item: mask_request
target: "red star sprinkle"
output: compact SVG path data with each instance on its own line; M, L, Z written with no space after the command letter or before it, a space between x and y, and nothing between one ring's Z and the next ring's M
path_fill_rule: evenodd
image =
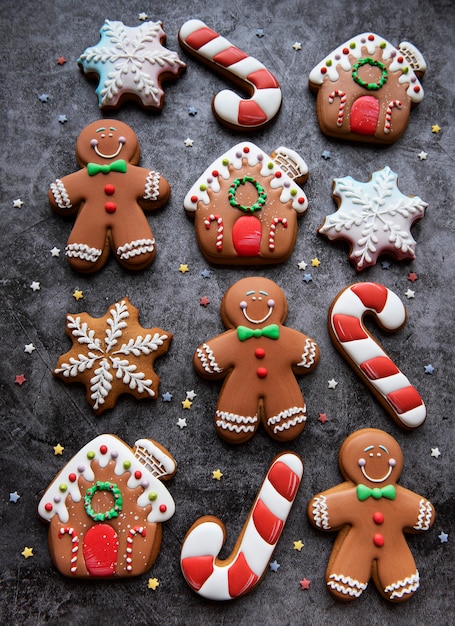
M210 301L208 297L206 296L204 296L200 298L200 305L205 307L209 305L210 303Z
M67 62L65 58L62 56L61 56L57 58L57 64L62 65L63 65Z
M19 385L21 385L26 382L26 379L24 375L22 374L18 374L20 375L16 375L15 379L15 383Z
M305 590L309 589L311 582L311 581L305 578L304 579L300 581L301 588L304 590Z
M413 272L410 272L408 275L408 280L412 282L415 282L418 278L417 274Z
M328 421L328 418L326 413L319 413L318 421L324 424L324 423Z

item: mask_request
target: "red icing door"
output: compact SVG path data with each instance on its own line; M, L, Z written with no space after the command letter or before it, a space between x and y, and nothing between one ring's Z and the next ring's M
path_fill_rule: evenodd
M374 135L378 122L380 109L379 102L374 96L362 96L353 103L350 112L350 128L352 132L364 135Z
M116 570L118 550L118 538L116 532L110 525L101 523L90 528L85 535L83 545L83 553L85 562L89 575L99 577L106 577L113 576Z
M236 220L233 226L232 231L233 244L236 251L240 256L249 257L259 255L262 232L261 222L256 216L243 216Z

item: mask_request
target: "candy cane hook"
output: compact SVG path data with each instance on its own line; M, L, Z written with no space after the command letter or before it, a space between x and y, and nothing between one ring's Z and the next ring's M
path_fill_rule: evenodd
M392 100L388 105L386 112L384 128L383 130L385 134L389 133L391 129L391 123L392 111L395 106L399 111L402 108L403 104L400 100Z
M147 536L146 535L146 531L145 527L137 526L130 528L129 533L127 539L127 545L125 557L126 565L126 571L132 571L133 568L132 563L133 541L136 534L138 534L143 537Z
M209 217L204 220L205 228L209 230L212 222L216 222L218 224L217 228L217 232L216 245L217 250L221 251L223 246L223 233L224 229L223 218L217 214L210 214Z
M414 429L421 425L426 417L426 407L419 393L371 335L363 322L364 315L372 315L383 330L394 331L400 330L406 323L406 310L398 295L379 283L354 283L335 296L329 311L328 321L330 337L336 347L399 425L407 429Z
M234 46L226 39L211 29L201 20L191 19L182 25L179 32L179 41L183 49L222 75L242 85L250 95L250 99L243 99L231 90L222 90L213 98L212 107L215 115L219 121L238 130L249 130L262 127L273 119L280 109L282 98L282 92L276 77L259 61Z
M275 240L276 230L277 224L281 224L283 228L287 228L288 227L288 223L286 218L279 218L275 217L272 222L269 232L269 250L274 250L275 246Z
M71 537L72 545L71 553L72 553L70 570L72 574L76 574L77 570L77 564L79 545L79 539L77 531L72 527L67 526L60 528L58 537L61 539L66 533Z
M196 521L187 533L182 546L181 557L182 572L189 586L201 596L214 600L229 600L242 596L257 586L265 574L270 559L281 534L295 498L303 473L303 463L297 455L291 452L286 452L275 457L269 469L245 524L231 554L225 561L216 558L225 541L225 527L217 517L205 516Z
M329 103L332 104L337 96L340 99L339 106L337 122L337 126L342 126L347 97L345 92L341 90L334 90L329 94L328 99Z

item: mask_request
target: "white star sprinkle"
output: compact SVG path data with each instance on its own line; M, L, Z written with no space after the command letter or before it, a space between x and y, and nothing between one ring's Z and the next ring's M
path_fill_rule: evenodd
M60 249L54 246L50 251L53 258L54 257L59 257L60 253Z
M418 155L418 158L421 160L426 160L427 158L427 153L422 150Z
M33 343L29 343L31 344L26 344L24 347L24 352L30 354L36 349Z
M187 423L185 418L179 418L177 424L180 429L187 427Z
M442 454L441 453L438 447L434 448L431 448L431 456L435 458L440 458L438 457Z
M37 291L40 290L40 282L36 281L33 281L30 286L30 287L33 291Z
M409 289L405 292L405 296L409 299L413 299L415 296L415 291Z
M194 140L188 138L184 140L184 143L186 147L192 147L193 145Z
M304 261L300 261L298 264L299 271L300 270L305 270L307 267L307 263Z
M22 208L22 207L24 203L20 198L13 200L13 208Z
M302 49L302 44L299 42L295 42L292 46L294 50L298 51Z
M338 382L334 379L332 379L328 381L328 388L331 389L335 389L338 384Z

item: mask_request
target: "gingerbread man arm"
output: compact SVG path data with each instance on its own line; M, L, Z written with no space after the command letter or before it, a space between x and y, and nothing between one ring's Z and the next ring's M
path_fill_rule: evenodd
M427 499L420 495L407 489L397 485L397 500L399 499L404 516L403 521L403 527L407 532L414 533L426 531L433 525L436 516L434 507Z
M84 192L86 187L85 183L87 179L87 171L83 169L62 178L57 178L50 186L48 193L48 199L53 210L57 213L65 215L73 215L78 211L81 205L86 199Z
M138 202L142 209L146 211L154 210L163 206L168 200L170 196L170 186L167 180L157 171L144 168L140 168L136 166L134 170L139 182L138 186L139 190Z
M318 345L313 339L294 329L283 326L280 327L280 332L286 341L286 346L289 346L292 356L292 368L295 374L305 374L313 370L316 366L319 360L320 355Z
M312 524L321 530L328 531L333 531L351 522L351 508L350 503L355 503L356 499L355 487L348 481L330 489L320 493L313 497L309 503L307 509L308 518Z
M205 378L218 379L224 378L233 366L233 362L231 356L233 354L232 345L236 340L235 331L230 330L200 345L195 352L193 356L193 365L196 372L201 376Z

